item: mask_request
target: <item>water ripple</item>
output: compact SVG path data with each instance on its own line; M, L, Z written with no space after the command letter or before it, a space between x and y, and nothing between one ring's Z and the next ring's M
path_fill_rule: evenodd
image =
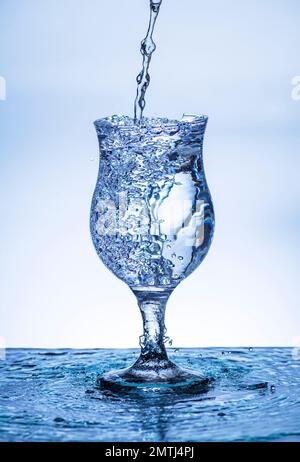
M198 370L214 379L213 385L206 393L189 396L166 396L151 394L123 397L95 388L96 377L105 371L131 364L138 354L135 350L47 350L18 349L8 350L6 360L0 362L0 441L207 441L300 441L299 417L300 413L300 361L293 360L290 348L273 348L269 349L178 349L170 351L170 357L180 365Z

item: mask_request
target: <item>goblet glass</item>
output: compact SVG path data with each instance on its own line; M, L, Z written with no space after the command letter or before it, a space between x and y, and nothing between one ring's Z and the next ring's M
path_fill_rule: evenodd
M180 121L161 118L144 118L137 124L130 117L116 116L99 119L95 123L100 149L100 160L98 177L92 201L90 221L92 239L98 255L103 262L114 274L128 285L135 295L141 312L144 332L140 339L141 355L131 367L106 373L100 379L101 386L116 390L148 389L179 391L193 390L208 383L208 379L192 371L180 368L168 359L165 345L166 341L164 320L166 304L170 295L178 284L198 267L208 252L214 232L214 215L212 202L204 172L202 155L203 139L207 121L207 116L184 115Z

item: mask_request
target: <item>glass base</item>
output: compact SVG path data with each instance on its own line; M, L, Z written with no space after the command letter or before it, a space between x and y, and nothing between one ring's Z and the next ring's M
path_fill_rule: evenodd
M150 392L157 393L194 394L207 392L212 383L212 379L205 377L198 373L185 369L179 367L167 359L153 360L144 361L143 359L139 358L134 365L129 368L111 371L98 378L97 383L100 387L114 392L129 393Z

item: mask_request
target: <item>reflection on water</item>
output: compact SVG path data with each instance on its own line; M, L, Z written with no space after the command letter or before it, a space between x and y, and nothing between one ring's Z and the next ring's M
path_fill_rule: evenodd
M26 349L8 350L5 361L0 361L0 441L184 441L293 440L300 441L299 417L300 413L300 362L293 359L291 349L273 348L269 349L234 349L230 351L219 349L181 349L169 354L178 364L198 370L216 380L206 394L183 396L147 394L138 396L119 396L97 389L95 385L97 376L105 371L127 366L138 356L136 350L38 350Z

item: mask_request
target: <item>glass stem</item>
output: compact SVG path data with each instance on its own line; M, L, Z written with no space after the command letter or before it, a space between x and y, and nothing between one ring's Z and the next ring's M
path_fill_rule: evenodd
M168 360L165 344L165 334L166 330L165 325L165 314L166 304L170 294L165 292L154 292L142 291L138 293L134 291L137 298L143 321L143 334L140 338L141 354L140 360L144 361L153 360Z

